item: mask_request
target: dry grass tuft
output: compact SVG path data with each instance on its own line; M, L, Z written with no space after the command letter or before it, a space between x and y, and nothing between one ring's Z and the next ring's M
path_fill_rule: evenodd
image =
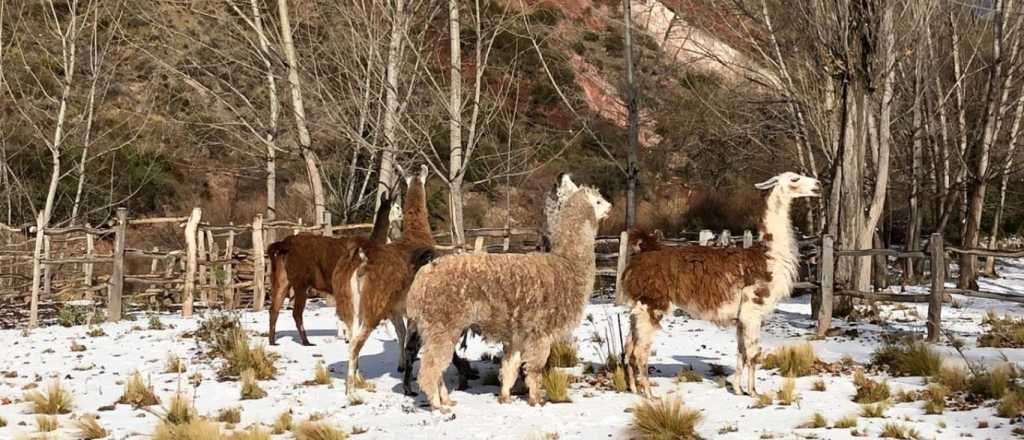
M932 376L939 372L942 365L941 355L924 342L907 340L900 343L888 343L879 348L872 356L872 363L877 366L886 366L894 376Z
M184 373L186 370L184 363L178 355L172 352L170 352L167 357L165 365L164 373L170 373L177 374Z
M877 382L865 376L861 370L857 370L854 374L853 381L856 387L856 393L853 400L858 403L864 404L869 403L875 403L889 399L891 395L890 388L886 382Z
M971 383L968 370L962 367L944 366L930 379L931 382L940 384L949 390L954 392L965 391L969 389Z
M294 428L293 433L296 440L347 440L347 434L323 422L315 422L307 421L300 424Z
M242 400L249 400L260 399L267 396L267 393L259 385L257 381L257 373L252 369L246 369L241 374L241 385L240 396Z
M275 435L279 435L289 431L292 429L292 425L293 419L290 411L287 411L280 414L275 420L272 426L272 433Z
M879 435L880 438L890 438L906 440L915 440L921 438L919 432L915 429L907 427L906 426L894 423L886 423L883 427Z
M224 440L271 440L271 434L257 426L251 426L243 431L235 432L225 437Z
M170 404L165 413L164 418L164 422L174 425L180 425L187 424L197 419L196 412L184 394L179 393L171 396Z
M564 403L571 402L569 395L569 377L564 373L554 370L548 370L544 372L542 379L542 385L549 401L553 403Z
M548 368L562 368L575 367L578 363L577 351L573 342L564 340L555 342L551 345L547 365Z
M756 395L756 400L753 406L755 408L763 408L769 406L773 404L773 399L771 393L764 393Z
M925 392L926 399L924 409L926 414L943 414L945 407L945 399L949 392L949 389L940 384L933 383L929 385Z
M612 386L615 391L619 392L623 392L627 391L628 387L624 368L620 364L613 370L612 379Z
M1018 377L1018 373L1014 365L1008 363L1004 363L993 367L972 377L970 388L971 394L987 399L1001 399L1009 389L1011 382Z
M799 395L795 390L795 379L792 377L787 377L780 388L777 393L777 398L780 405L786 406L791 405L799 400Z
M989 327L987 332L978 337L978 347L1019 348L1024 347L1024 318L1016 318L1009 316L1000 317L993 312L989 312L983 321L983 324Z
M816 412L813 416L812 419L802 424L797 426L797 428L806 429L815 429L824 428L828 427L828 422L824 415L820 412Z
M858 421L858 417L855 415L849 415L835 421L834 428L843 429L856 428Z
M87 347L82 344L78 343L78 342L73 340L71 343L70 350L72 352L82 352L86 351Z
M798 377L813 374L814 370L814 365L818 360L815 354L812 346L808 343L789 345L777 347L765 357L764 363L764 367L768 369L778 369L781 375Z
M57 416L37 415L35 419L38 432L51 432L56 431L59 427L59 422Z
M0 428L8 426L7 425L7 420L1 416L0 417Z
M676 383L703 382L704 376L696 372L691 369L684 369L686 368L678 370L675 380Z
M223 354L225 362L218 374L223 378L239 377L243 371L252 369L257 379L262 380L272 379L276 373L275 363L279 357L276 353L268 352L263 344L250 345L248 336L243 331L235 331L234 339Z
M885 411L889 408L889 403L885 401L875 403L871 404L867 404L861 405L861 409L860 416L867 418L883 418Z
M124 386L124 391L117 403L134 405L136 407L144 407L159 404L159 400L155 394L151 383L148 384L144 382L139 372L135 371L126 382Z
M220 440L222 436L219 426L214 422L207 420L196 418L184 423L170 423L166 420L158 424L151 439L154 440Z
M332 379L326 367L322 361L318 360L314 368L314 376L313 383L320 385L328 385L332 383Z
M999 403L997 410L998 417L1014 418L1024 414L1024 391L1015 390L1010 392L1005 393Z
M216 420L219 422L226 423L236 424L240 423L241 419L241 408L239 407L223 408L218 412Z
M362 375L357 373L355 380L353 382L355 388L372 392L376 391L376 384L373 382L365 379Z
M817 378L813 384L812 389L812 390L818 392L823 392L827 390L827 387L825 382L823 378L818 378L818 380Z
M679 398L666 398L655 400L646 399L632 408L633 412L632 430L638 434L640 439L699 439L694 429L703 417L699 411L685 408Z
M92 415L85 415L73 421L73 424L77 431L77 438L82 439L92 440L104 438L108 436L109 432L99 424L97 418Z
M38 414L65 414L70 413L73 399L72 396L61 384L60 379L55 379L48 387L45 395L37 390L30 390L23 395L23 399L30 404L33 413Z

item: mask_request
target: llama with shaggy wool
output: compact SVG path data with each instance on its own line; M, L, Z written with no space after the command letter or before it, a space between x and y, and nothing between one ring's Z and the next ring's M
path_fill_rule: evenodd
M313 289L332 294L331 277L339 259L352 257L357 248L374 243L384 243L387 238L390 222L401 219L402 213L393 203L393 199L384 191L370 237L357 236L336 238L308 233L302 233L289 236L270 245L267 250L271 265L271 306L269 312L269 345L276 345L276 323L285 299L292 292L292 313L302 346L312 346L307 337L303 322L303 313L309 290Z
M631 309L631 331L625 347L628 380L631 391L651 395L647 368L652 343L661 319L674 304L693 318L709 321L719 325L737 325L737 370L731 381L735 392L744 393L740 385L743 372L747 373L747 394L756 395L755 382L756 368L761 359L759 342L761 322L764 315L771 312L779 300L789 296L798 273L799 255L791 224L789 210L795 198L820 196L820 187L817 179L787 172L754 186L759 189L769 190L763 219L763 243L749 249L694 246L657 249L641 252L632 258L623 274L622 286Z
M552 226L552 249L550 253L508 254L465 254L444 256L423 267L416 276L408 295L408 315L416 323L424 344L418 381L432 408L447 412L453 404L443 380L443 373L463 331L472 326L487 340L503 343L504 353L500 372L501 389L499 402L511 401L510 391L521 364L525 362L530 405L541 404L541 376L552 342L577 325L580 321L595 280L594 244L599 221L607 216L611 206L594 188L576 186L567 175L560 179L558 198L562 202Z

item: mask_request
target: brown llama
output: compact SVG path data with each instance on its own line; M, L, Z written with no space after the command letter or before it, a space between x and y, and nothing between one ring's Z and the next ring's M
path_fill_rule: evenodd
M287 237L270 245L267 250L271 263L271 301L268 336L270 345L276 345L276 322L285 298L293 291L292 312L302 346L312 346L307 337L303 322L303 315L309 288L332 294L331 276L339 259L343 257L351 257L359 246L386 241L390 220L402 214L392 208L393 199L384 192L376 217L372 232L368 238L359 236L334 238L308 233L301 233Z
M719 325L736 325L738 350L736 371L731 381L735 393L743 393L740 384L742 372L747 371L747 394L756 395L754 380L761 355L759 341L762 317L773 310L779 300L789 295L798 272L798 251L788 212L794 198L820 196L820 187L817 179L787 172L754 186L762 190L770 189L762 221L764 236L763 243L748 249L693 246L668 248L641 252L632 258L624 272L622 286L631 308L631 331L624 349L630 390L651 396L648 374L648 360L655 333L660 327L660 320L674 304L693 318L709 321Z
M440 257L423 267L416 276L408 295L408 314L418 327L424 347L418 381L432 408L447 412L453 404L443 380L443 372L462 332L471 326L488 340L503 343L504 353L500 372L501 386L499 402L511 402L510 391L521 364L525 362L530 405L541 404L541 375L547 360L551 343L578 324L593 288L595 277L594 243L599 221L607 216L611 206L594 188L578 188L567 175L560 179L558 198L561 203L552 226L552 249L550 253L508 254L463 254Z
M340 259L333 272L332 278L338 317L348 325L351 336L346 384L347 394L352 398L358 375L358 358L362 347L372 331L384 319L390 317L395 324L400 350L399 370L405 365L407 334L404 326L399 326L405 315L406 294L418 269L432 258L436 243L430 231L426 199L425 182L429 174L427 167L422 166L418 175L407 179L408 190L403 205L404 226L402 236L398 241L386 244L377 242L358 246L354 251L356 258Z

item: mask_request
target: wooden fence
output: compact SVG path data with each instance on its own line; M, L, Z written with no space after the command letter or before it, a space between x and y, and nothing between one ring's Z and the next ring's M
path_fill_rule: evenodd
M835 249L833 238L829 235L822 236L819 250L818 293L817 305L813 312L817 317L817 334L822 337L826 334L831 325L834 296L847 296L872 301L906 302L913 303L928 303L927 337L930 342L937 342L941 332L942 303L951 293L977 298L992 299L1024 304L1024 296L1010 295L998 293L946 287L948 254L967 254L982 257L1002 257L1015 258L1024 257L1024 251L1000 251L985 249L963 249L946 245L940 234L932 234L929 239L927 251L901 251L889 249L843 250ZM930 268L929 273L929 294L904 294L880 292L867 292L852 290L836 290L834 280L836 257L879 257L914 260L919 259L925 260Z

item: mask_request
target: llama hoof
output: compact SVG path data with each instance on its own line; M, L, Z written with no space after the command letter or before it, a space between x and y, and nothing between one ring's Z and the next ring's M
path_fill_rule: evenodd
M457 405L457 401L456 401L449 399L442 402L444 407L449 407L449 408Z
M527 402L531 407L544 406L545 404L544 400L538 399L531 399Z
M303 346L307 346L308 347L312 346L316 346L316 344L314 344L308 341L306 341L302 343Z
M403 373L405 370L404 366L400 364L397 368L397 370L399 373Z
M503 396L499 395L498 398L498 403L503 404L508 404L512 403L512 398L509 396Z
M404 396L414 397L418 396L418 393L409 389L403 390L403 392Z

